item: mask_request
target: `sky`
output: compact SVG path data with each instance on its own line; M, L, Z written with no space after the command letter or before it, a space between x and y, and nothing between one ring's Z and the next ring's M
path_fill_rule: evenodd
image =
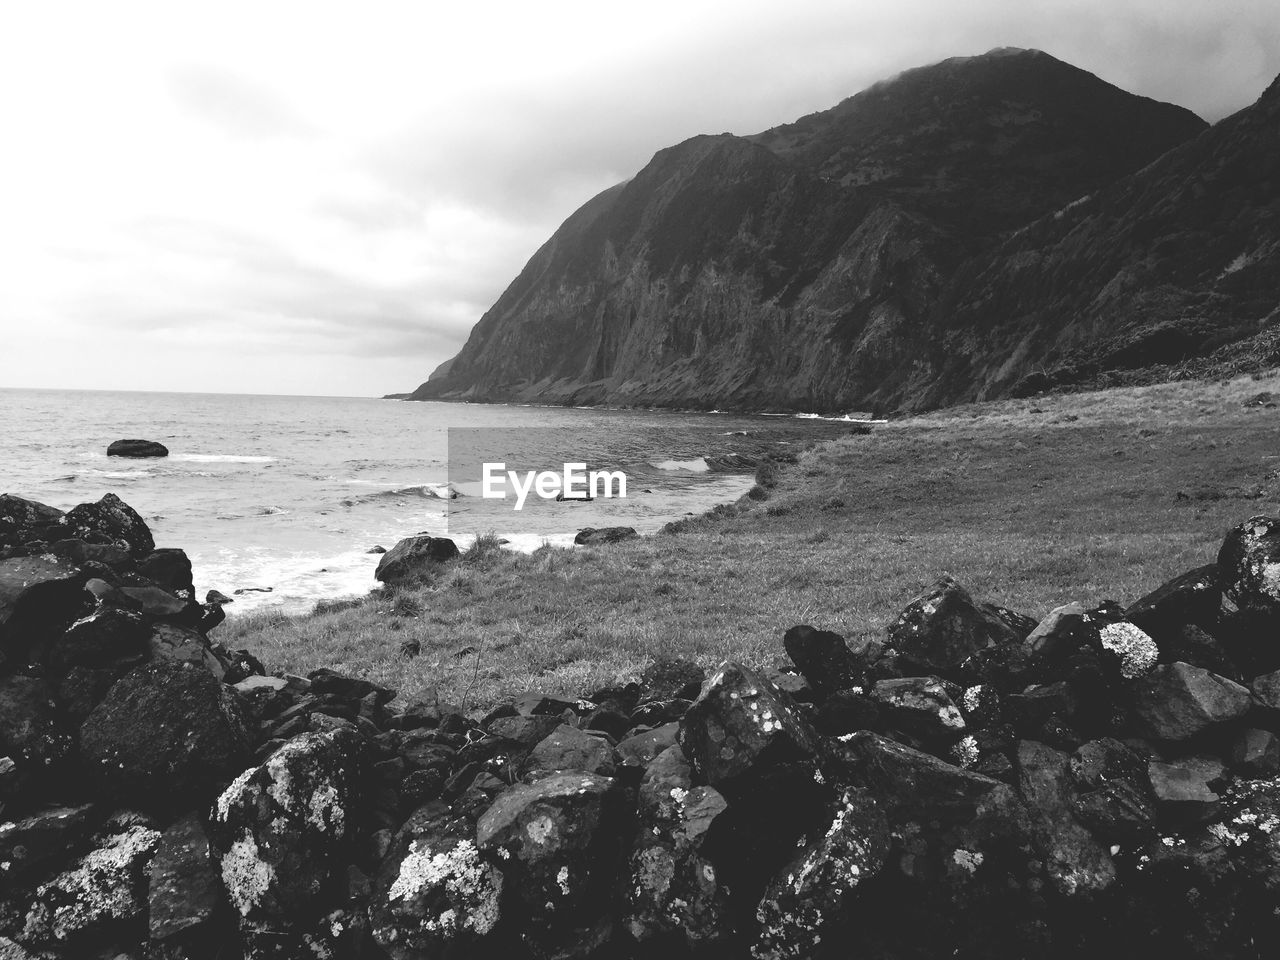
M574 2L237 2L0 0L0 386L368 396L411 390L461 346L473 325L558 225L591 195L638 172L657 150L699 133L753 133L824 108L906 68L1003 46L1037 47L1131 91L1186 106L1212 122L1251 103L1280 71L1280 19L1273 0L861 0Z

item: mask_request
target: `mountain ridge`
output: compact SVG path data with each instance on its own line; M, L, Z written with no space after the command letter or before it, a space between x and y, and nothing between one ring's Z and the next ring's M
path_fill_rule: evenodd
M1206 162L1190 145L1232 123L1246 130L1221 149L1272 156L1266 134L1248 119L1256 104L1211 128L1187 110L1130 94L1039 51L1000 51L909 70L823 111L749 137L704 134L660 150L636 176L595 196L564 221L477 324L463 349L410 395L416 399L796 410L908 410L1077 382L1107 371L1107 361L1082 361L1069 348L1090 336L1124 362L1122 334L1143 350L1142 331L1109 318L1099 300L1087 323L1066 315L1079 297L1060 295L1060 276L1085 273L1084 281L1126 266L1109 231L1134 229L1120 208L1142 204L1144 178L1164 178L1163 158L1186 151L1176 168ZM1222 345L1180 320L1174 333L1153 335L1160 359L1182 363L1189 348L1207 352L1256 334L1236 323ZM1274 229L1265 212L1254 216L1244 199L1271 189L1265 162L1231 205L1262 234ZM1085 230L1102 249L1082 257L1077 231L1086 214L1098 220ZM1090 197L1110 190L1117 198L1101 211L1089 207ZM1167 311L1147 311L1153 326L1172 323ZM1163 216L1180 224L1181 206ZM1217 310L1200 327L1223 321Z

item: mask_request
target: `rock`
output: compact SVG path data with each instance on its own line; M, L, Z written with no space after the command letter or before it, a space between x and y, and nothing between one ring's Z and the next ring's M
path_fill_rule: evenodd
M874 799L857 790L846 789L835 804L829 825L770 883L756 911L761 933L751 955L758 960L803 960L816 954L820 945L832 939L830 928L836 926L847 908L846 901L860 885L874 879L881 871L890 848L889 825Z
M265 763L242 773L217 799L209 826L210 837L219 860L223 884L245 930L291 932L317 915L336 888L345 869L343 855L352 824L353 805L361 779L361 740L352 730L343 728L324 733L304 733L276 750Z
M1280 771L1280 738L1272 731L1254 728L1243 730L1232 746L1230 755L1231 765L1246 777L1262 779L1276 776Z
M312 692L319 694L329 694L349 700L361 700L372 695L378 706L384 706L396 697L396 691L362 679L348 677L326 668L310 671L308 675Z
M210 648L204 636L194 630L172 624L158 623L152 627L147 643L153 659L193 664L207 670L218 680L224 680L227 670Z
M500 916L504 876L495 866L482 860L475 842L475 825L471 820L455 815L442 803L430 803L416 810L399 830L378 873L371 913L374 940L395 960L413 960L425 956L466 956L495 928Z
M588 545L592 546L615 543L637 538L638 534L634 528L618 526L603 528L584 528L577 533L574 539L575 545Z
M962 735L966 728L965 719L949 695L942 681L935 677L915 677L878 681L870 695L881 706L881 717L888 726L928 739L950 741Z
M637 734L621 741L617 747L617 753L623 764L629 767L645 768L659 755L677 743L680 726L679 722L670 722L644 733Z
M201 608L192 602L180 599L167 591L155 586L122 586L119 592L146 615L153 618L165 618L170 619L184 617L192 625L198 624L202 613Z
M816 692L826 693L854 686L863 682L867 666L854 655L841 635L828 631L818 630L806 625L791 627L784 635L784 646L788 655Z
M140 561L137 566L137 572L164 590L183 601L193 601L195 597L191 562L183 550L175 548L163 548L155 550Z
M35 955L16 942L6 937L0 936L0 960L40 960Z
M0 752L18 760L21 764L39 769L58 763L72 752L75 740L65 725L46 681L34 676L14 675L0 679Z
M1216 725L1238 719L1248 712L1251 702L1249 691L1240 685L1202 669L1180 662L1157 667L1134 686L1134 715L1149 736L1168 741L1186 740Z
M645 770L638 793L639 828L628 860L627 909L624 925L634 940L645 944L662 939L681 942L693 951L709 948L728 937L729 926L727 889L714 865L702 852L713 822L727 809L727 801L714 787L693 785L691 768L677 744L659 754Z
M615 779L588 774L566 773L549 776L532 784L518 784L501 793L480 818L476 830L476 844L482 853L500 863L513 898L518 927L527 946L540 956L565 960L587 957L600 948L612 932L612 881L620 864L625 820L625 798Z
M86 767L101 785L115 795L133 797L144 803L169 803L201 799L243 767L249 756L249 736L236 697L207 670L187 663L159 660L140 668L116 683L80 727L81 750Z
M450 539L419 535L400 540L391 550L382 555L374 573L375 579L384 583L400 583L426 572L436 565L456 558L459 554L456 544Z
M675 699L691 700L697 697L706 678L704 669L692 661L670 657L657 657L643 672L640 680L642 701L663 701Z
M1159 655L1159 648L1153 639L1134 624L1125 621L1104 624L1099 631L1099 639L1103 649L1114 657L1121 676L1126 680L1133 680L1145 675L1155 666Z
M1126 619L1154 638L1163 650L1167 638L1171 638L1183 626L1189 624L1210 627L1217 622L1221 598L1217 563L1199 567L1172 579L1133 603L1125 612Z
M1018 744L1016 765L1019 791L1028 809L1033 833L1044 854L1048 875L1061 895L1070 896L1100 893L1116 881L1116 869L1108 852L1073 815L1069 756L1042 743L1024 739Z
M74 621L93 609L92 598L82 590L87 577L71 563L49 555L0 560L0 652L18 663L24 663L29 650L35 645L60 633Z
M123 439L112 442L107 449L107 456L138 458L160 458L169 456L169 450L160 442L138 439Z
M0 872L0 890L8 890L22 881L31 873L64 856L88 836L91 826L92 803L72 807L60 806L43 809L19 820L0 823L0 863L5 865Z
M148 866L161 838L159 831L137 824L107 837L74 866L39 886L26 914L22 938L26 942L82 942L87 946L98 940L105 926L143 916L147 908Z
M549 735L537 743L521 765L522 778L530 782L556 772L571 771L581 771L606 777L613 777L617 763L617 755L613 747L604 739L570 726L559 725Z
M122 541L127 545L134 559L140 559L153 552L155 548L153 537L147 525L141 516L114 494L108 493L95 503L80 504L68 512L60 521L68 536L80 539L89 539L94 535L104 537L109 541Z
M190 944L209 935L208 927L218 912L224 896L216 863L212 859L210 845L200 816L189 814L170 825L163 833L150 866L149 909L149 934L154 943L172 942Z
M530 748L552 734L563 723L559 717L551 716L517 716L495 718L488 726L489 732L494 736Z
M150 630L142 615L133 611L111 607L100 607L91 614L73 623L61 636L50 643L41 653L40 659L52 675L63 675L74 666L98 668L139 662L149 652L148 641Z
M76 565L97 564L110 568L113 573L119 570L128 570L133 566L128 547L122 543L90 543L77 539L61 539L51 544L49 552L55 556ZM58 531L59 537L63 533Z
M1219 809L1221 797L1209 784L1224 779L1225 767L1220 761L1209 757L1193 757L1169 762L1151 761L1147 767L1153 789L1162 813L1182 820L1197 821L1215 816Z
M17 546L33 541L50 541L51 531L57 529L58 522L63 515L62 511L47 505L7 494L0 494L0 549Z
M1053 609L1032 631L1025 639L1023 649L1033 669L1052 669L1062 662L1085 642L1091 631L1090 619L1084 606L1078 602L1072 602Z
M770 766L796 761L811 761L817 752L819 743L817 733L775 687L742 665L728 660L716 671L681 721L679 739L683 751L703 781L723 790L726 784L746 779L756 780L766 775Z
M1146 839L1154 830L1156 814L1156 799L1150 780L1147 761L1130 747L1113 738L1103 738L1082 745L1070 759L1070 770L1073 787L1072 809L1078 819L1104 842L1123 843Z
M880 730L882 725L879 703L859 687L837 691L826 697L818 707L814 717L814 724L818 731L827 737L835 737L861 730Z
M1271 711L1280 712L1280 669L1273 672L1255 677L1248 687L1259 705Z
M1266 516L1255 516L1229 531L1219 552L1217 565L1224 594L1239 610L1236 626L1239 635L1233 650L1236 659L1254 675L1280 668L1280 580L1280 521Z
M958 681L961 667L970 656L987 649L1020 644L1023 638L1001 618L975 604L968 592L952 579L945 578L911 602L889 627L887 646L896 653L904 669L922 674L933 674Z

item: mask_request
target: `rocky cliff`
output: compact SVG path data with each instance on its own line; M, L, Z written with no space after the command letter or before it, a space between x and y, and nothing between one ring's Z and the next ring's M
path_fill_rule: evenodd
M110 494L65 513L11 496L0 500L0 956L16 960L126 957L151 960L416 960L436 958L559 960L907 958L1274 957L1280 945L1276 892L1280 885L1280 520L1255 516L1229 531L1216 558L1127 606L1064 604L1038 623L943 580L911 603L880 638L851 645L837 634L797 625L780 638L788 666L762 670L727 661L708 676L699 664L661 658L634 680L564 699L532 691L479 712L438 701L401 703L394 690L321 668L304 677L271 674L250 654L211 642L225 597L195 602L191 567L180 549L156 549L143 519Z
M636 177L593 198L564 223L478 323L464 348L412 394L412 398L815 410L910 409L1003 394L1045 383L1078 382L1112 370L1183 361L1256 336L1278 299L1262 280L1275 247L1273 88L1258 105L1212 128L1185 110L1132 95L1038 51L1001 50L906 72L822 112L751 137L702 136L659 152ZM1251 364L1259 351L1249 348L1234 362Z

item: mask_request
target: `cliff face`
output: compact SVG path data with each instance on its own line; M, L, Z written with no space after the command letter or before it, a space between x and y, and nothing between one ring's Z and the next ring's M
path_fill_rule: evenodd
M1274 254L1274 87L1257 106L1211 129L1185 110L1129 94L1036 51L996 51L908 72L823 112L752 137L702 136L661 151L636 177L591 199L561 226L476 326L463 350L416 390L412 398L820 410L915 408L1028 388L1051 367L1057 382L1096 374L1108 364L1151 363L1143 343L1158 343L1162 361L1188 342L1200 353L1257 333L1256 318L1275 308L1276 295L1261 279ZM1193 326L1204 335L1150 333L1201 300L1211 280L1221 302Z

